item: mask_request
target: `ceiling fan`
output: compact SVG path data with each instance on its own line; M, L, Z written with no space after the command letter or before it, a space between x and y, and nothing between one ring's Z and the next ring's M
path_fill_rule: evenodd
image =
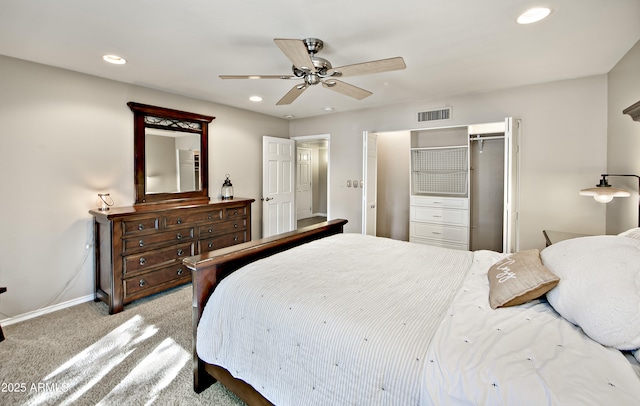
M397 57L360 63L333 68L329 61L316 55L323 47L323 41L316 38L308 38L303 40L295 39L281 39L277 38L273 40L293 64L293 75L220 75L220 79L275 79L296 80L301 79L305 81L295 86L275 104L280 105L289 105L309 87L321 83L323 87L333 90L347 96L360 100L370 96L372 92L344 82L337 79L339 77L352 76L383 72L406 69L406 66L402 57Z

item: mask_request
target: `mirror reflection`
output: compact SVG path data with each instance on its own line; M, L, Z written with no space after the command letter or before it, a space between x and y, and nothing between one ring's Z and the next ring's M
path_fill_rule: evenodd
M200 135L196 134L152 128L145 128L145 173L146 179L145 194L189 192L202 190L200 166Z

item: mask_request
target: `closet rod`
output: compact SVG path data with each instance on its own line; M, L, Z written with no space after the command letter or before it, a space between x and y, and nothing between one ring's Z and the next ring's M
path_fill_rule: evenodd
M474 141L489 140L500 139L504 139L504 136L491 136L483 137L477 136L473 138L469 138L469 141Z

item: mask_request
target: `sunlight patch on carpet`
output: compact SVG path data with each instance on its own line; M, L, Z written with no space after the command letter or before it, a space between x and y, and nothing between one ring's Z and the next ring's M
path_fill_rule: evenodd
M158 330L155 326L145 324L143 319L140 315L136 315L90 346L63 364L43 379L38 385L42 385L42 390L36 390L33 397L29 401L29 405L37 405L50 404L53 400L56 404L63 405L72 404L101 380L106 375L134 352L139 344L156 334Z
M131 371L98 405L126 404L132 393L140 393L140 388L144 388L147 394L145 405L151 405L156 401L161 391L173 381L190 358L189 354L171 338L167 338L160 344Z

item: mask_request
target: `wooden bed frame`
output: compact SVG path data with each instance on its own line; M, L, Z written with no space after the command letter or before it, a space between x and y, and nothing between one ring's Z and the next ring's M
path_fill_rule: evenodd
M203 312L205 304L219 282L225 277L247 264L274 254L311 241L343 232L343 228L348 220L338 219L302 228L298 230L271 237L248 242L196 256L185 258L182 262L192 271L193 293L193 348L194 390L199 393L217 381L221 383L249 405L273 405L269 401L247 383L234 377L224 368L204 362L197 356L196 349L197 327Z

